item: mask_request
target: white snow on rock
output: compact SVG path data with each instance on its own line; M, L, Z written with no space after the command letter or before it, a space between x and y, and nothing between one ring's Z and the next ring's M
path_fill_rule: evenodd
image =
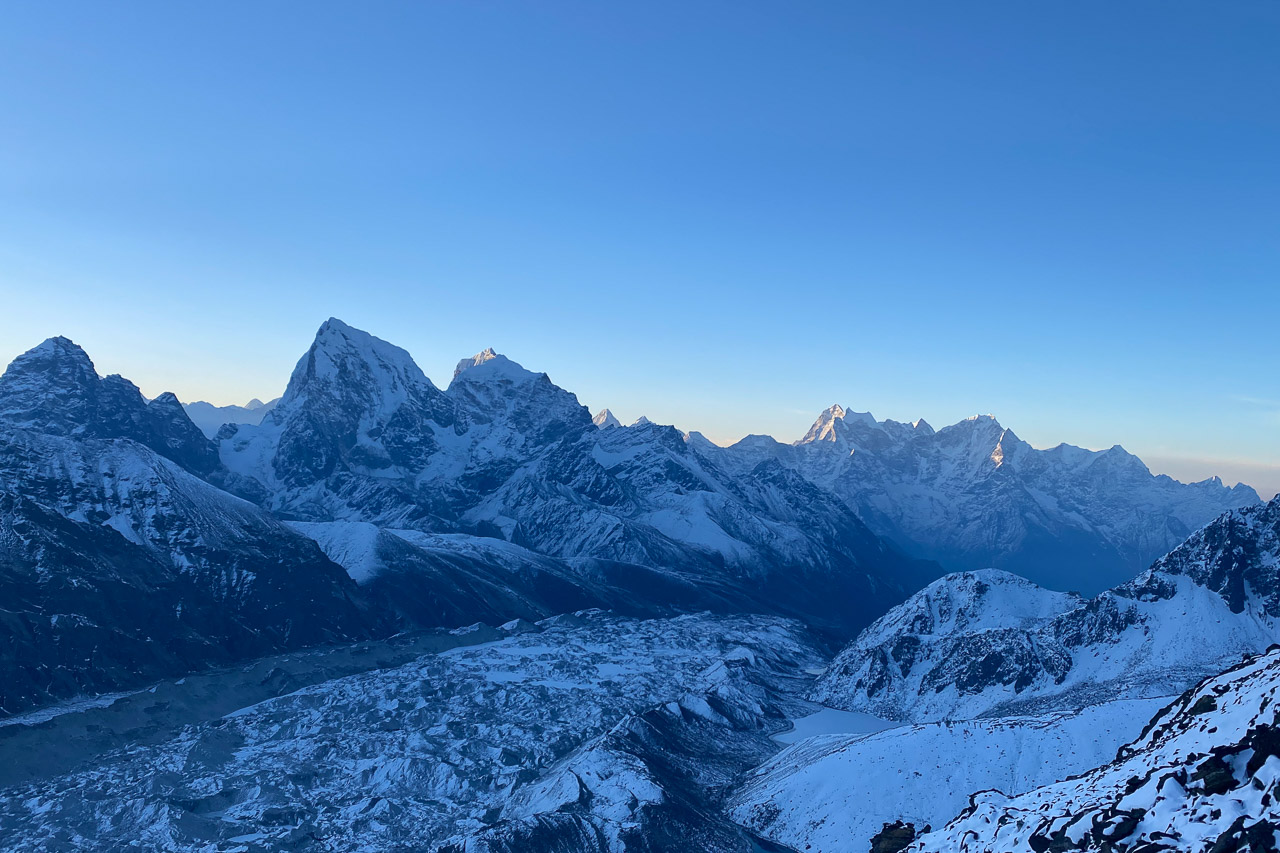
M909 849L918 853L984 853L997 850L1018 853L1056 849L1157 853L1163 851L1273 850L1280 819L1280 737L1277 732L1280 691L1280 651L1272 651L1198 684L1158 714L1145 729L1110 760L1081 775L1020 793L1003 788L975 793L972 804L950 822L917 840Z
M618 418L608 409L606 408L599 411L593 418L593 424L601 429L616 427L621 427L622 425Z
M795 744L753 772L731 802L732 817L768 840L815 853L869 850L871 838L887 823L903 819L919 828L942 825L967 805L972 791L994 788L1019 793L1091 768L1115 755L1116 748L1136 736L1150 716L1169 700L1120 700L1069 714L905 726L867 735L832 735L812 737Z
M883 420L835 404L820 414L804 438L790 445L751 435L726 450L726 456L737 470L748 470L766 457L780 461L846 502L878 533L914 554L936 560L952 571L994 567L1020 574L1051 588L1095 593L1131 577L1223 511L1258 503L1258 493L1243 484L1228 489L1217 478L1186 485L1165 476L1154 476L1139 459L1118 446L1097 452L1067 445L1045 450L1033 448L989 415L976 416L936 431L921 419L912 423Z
M839 655L814 689L813 699L828 705L908 721L969 718L1077 708L1111 699L1171 695L1248 654L1261 652L1280 638L1280 500L1224 514L1135 579L1088 601L1042 589L1014 576L991 571L951 575L934 582L873 624Z

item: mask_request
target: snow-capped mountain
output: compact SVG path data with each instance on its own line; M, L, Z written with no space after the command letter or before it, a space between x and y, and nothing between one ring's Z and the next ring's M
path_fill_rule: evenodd
M1247 654L1260 652L1280 639L1280 500L1226 512L1131 581L1089 600L1041 589L1020 578L992 570L944 576L871 625L834 662L815 689L814 698L829 705L904 720L962 719L1077 707L1117 697L1136 698L1174 694Z
M873 530L912 553L931 559L954 571L995 567L1018 574L1051 588L1093 594L1132 576L1225 510L1259 502L1257 492L1242 484L1228 489L1216 478L1188 485L1150 472L1141 461L1118 446L1095 452L1064 444L1048 450L1036 450L988 415L972 418L936 431L922 420L907 424L852 411L836 405L823 412L806 435L792 446L761 436L750 436L729 449L742 468L767 457L778 459L847 502Z
M15 359L0 378L0 424L33 432L82 439L127 439L142 445L200 475L209 475L219 467L215 447L194 427L174 395L166 392L148 403L136 386L117 374L100 378L87 354L69 339L55 336Z
M228 426L219 435L221 459L229 470L257 484L241 492L287 518L311 522L364 522L397 529L490 536L568 563L589 583L627 591L632 599L660 606L761 610L792 614L839 633L861 626L932 570L905 558L870 532L847 506L831 501L811 483L772 460L735 475L721 468L713 451L692 445L675 429L641 422L627 429L600 429L572 394L490 349L460 363L445 392L431 383L405 351L331 318L297 366L280 403L258 426Z
M899 726L871 735L827 735L803 739L753 770L731 798L731 815L758 835L797 850L826 853L875 849L873 841L887 826L899 822L921 832L926 827L941 827L967 806L972 792L996 788L1013 795L1083 772L1112 759L1118 747L1139 735L1145 722L1168 702L1167 698L1112 701L1077 711L1040 716Z
M0 596L6 604L0 631L0 709L7 713L85 692L117 689L167 675L304 645L365 636L379 624L350 599L356 585L308 539L288 529L254 505L231 496L192 472L213 476L220 466L213 447L188 419L171 393L147 403L133 385L118 377L99 378L84 351L58 337L17 358L0 380Z
M591 421L600 429L622 426L621 422L609 409L605 408L596 414Z
M203 401L199 401L183 404L184 409L191 420L206 436L212 439L224 424L259 424L265 416L279 403L279 397L265 403L255 397L243 406L231 405L219 406Z
M1165 851L1275 851L1280 814L1280 651L1272 651L1199 683L1158 714L1115 758L1085 773L1017 795L995 790L976 792L970 805L947 825L921 837L906 849L920 853L985 853L998 850L1013 853L1077 850L1154 853Z

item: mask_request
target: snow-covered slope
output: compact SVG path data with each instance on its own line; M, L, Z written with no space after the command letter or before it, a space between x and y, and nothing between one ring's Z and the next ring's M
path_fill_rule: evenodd
M1093 850L1111 853L1159 853L1163 851L1275 851L1280 820L1280 651L1273 651L1200 683L1165 709L1112 760L1084 774L1017 795L995 790L975 794L971 805L947 825L918 839L909 851L945 853L1041 853L1060 850Z
M665 606L768 611L793 614L845 635L902 597L905 588L931 573L931 568L906 559L872 534L850 510L772 459L738 475L721 468L713 449L694 447L672 428L643 423L624 429L597 429L588 411L544 374L532 372L490 349L460 363L444 393L429 382L405 351L330 319L296 369L280 405L257 427L227 428L220 436L221 459L230 470L254 481L266 506L288 518L310 522L368 522L382 527L496 537L573 566L591 585L620 586L635 600Z
M215 448L192 423L173 394L167 392L148 402L134 384L117 375L100 378L86 352L67 338L55 336L15 359L0 378L0 428L7 426L38 433L80 439L130 439L204 477L220 468Z
M279 402L279 397L265 403L255 398L243 406L232 405L224 406L216 406L203 400L184 404L184 408L193 423L209 438L213 439L224 424L259 424L262 420Z
M394 614L402 624L419 627L454 627L479 621L494 625L518 618L536 620L554 614L598 606L633 615L652 615L671 610L641 597L628 596L611 585L563 562L499 539L458 534L434 534L413 530L381 528L367 522L291 522L290 527L315 540L330 559L343 566L359 585L362 599L379 612Z
M669 620L633 621L591 612L507 626L505 639L418 658L406 664L323 682L201 724L154 744L124 744L87 767L0 791L0 837L17 850L102 850L134 844L149 850L435 850L612 853L691 849L713 853L751 853L744 833L717 815L716 786L773 751L767 735L784 726L789 675L812 667L822 659L796 624L772 618L687 616Z
M134 385L116 375L100 379L87 355L69 340L54 337L15 360L0 382L0 716L83 693L140 685L159 677L305 645L360 637L387 628L352 601L356 585L310 541L288 529L253 504L232 496L199 476L226 480L212 445L191 423L171 393L147 402Z
M944 576L880 619L839 656L815 688L814 699L833 706L907 720L958 719L1081 706L1112 698L1171 695L1247 653L1258 653L1280 638L1280 499L1229 512L1212 522L1132 581L1087 601L1034 587L1024 580L992 571Z
M732 816L759 835L798 850L826 853L869 850L872 838L886 825L901 820L917 828L940 827L966 806L973 791L996 788L1014 795L1092 768L1114 757L1117 748L1137 736L1150 716L1169 700L1118 700L1070 713L1033 717L903 726L867 736L825 736L810 738L792 746L752 772L733 798Z
M1259 496L1248 486L1225 487L1217 478L1186 485L1165 476L1153 476L1141 461L1118 446L1095 452L1064 444L1048 450L1036 450L990 416L975 417L936 431L923 421L905 424L834 406L821 414L806 436L791 446L752 435L728 450L740 469L774 457L849 503L875 532L954 571L993 567L1017 573L1050 588L1094 594L1137 573L1223 511L1259 502Z

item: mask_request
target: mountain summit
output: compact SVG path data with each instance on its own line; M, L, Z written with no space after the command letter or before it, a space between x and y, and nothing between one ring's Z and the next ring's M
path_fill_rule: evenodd
M1134 574L1223 511L1259 502L1258 493L1243 484L1229 489L1215 481L1185 485L1168 477L1153 475L1139 459L1118 447L1096 452L1064 444L1048 450L1035 449L991 415L975 416L936 431L922 420L910 424L877 419L836 404L820 414L806 435L792 446L753 437L728 448L736 470L746 470L765 458L774 458L840 498L872 528L910 553L932 559L954 571L994 567L1020 574L1050 588L1095 593Z

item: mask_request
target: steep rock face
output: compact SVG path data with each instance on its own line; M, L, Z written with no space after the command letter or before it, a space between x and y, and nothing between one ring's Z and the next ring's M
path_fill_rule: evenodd
M463 517L470 525L491 525L512 541L536 551L571 560L582 558L657 568L677 585L692 587L697 598L714 609L743 608L789 614L839 635L866 621L931 568L911 561L873 535L848 509L831 500L798 475L774 463L767 463L735 479L717 466L715 457L695 451L675 429L651 425L622 429L592 430L561 442L523 468Z
M201 476L211 475L219 466L216 448L189 420L175 396L167 392L148 403L135 385L117 375L100 378L87 354L70 340L56 336L15 359L0 378L0 423L50 435L103 439L124 438L138 442Z
M222 461L233 471L258 482L266 491L268 507L289 517L318 520L362 518L411 526L438 524L437 514L449 512L446 499L439 490L418 488L413 476L425 468L460 428L453 403L423 375L406 352L332 318L321 326L311 347L296 366L282 400L257 427L229 425L219 435Z
M908 850L965 853L994 850L1033 853L1052 850L1143 851L1274 851L1276 834L1280 829L1280 724L1277 701L1280 696L1280 652L1273 651L1199 683L1158 714L1135 740L1119 750L1115 759L1079 776L1014 796L994 790L975 793L970 806L943 828L922 836Z
M815 698L831 705L901 719L919 720L1001 715L1017 711L1075 707L1112 698L1169 695L1247 653L1257 653L1280 639L1276 570L1280 552L1280 499L1224 514L1132 581L1086 601L1036 588L1020 579L990 571L944 577L885 615L839 655L815 689ZM999 588L1018 591L1014 597L987 593L997 579Z
M376 623L352 603L353 583L309 541L275 522L256 507L216 489L146 447L127 439L76 438L11 429L0 431L0 595L6 601L0 641L0 708L7 713L75 695L142 685L155 678L278 650L366 635Z
M764 610L798 615L844 637L932 571L883 544L850 510L772 459L738 477L721 468L719 448L694 446L673 428L644 423L625 429L597 429L575 396L490 349L461 362L446 392L437 391L403 351L331 319L299 365L280 404L259 427L228 428L220 436L221 457L229 469L256 481L267 506L294 520L313 522L367 522L391 528L497 537L574 567L587 594L658 607Z
M595 426L602 429L614 427L621 427L622 425L618 419L610 410L606 408L597 413L592 419Z
M447 392L469 424L465 465L458 479L473 496L483 496L504 483L523 463L565 440L572 441L587 434L592 426L588 410L579 403L574 395L556 386L546 374L529 371L491 349L459 363Z
M1223 511L1259 502L1256 492L1243 484L1229 489L1216 479L1187 485L1150 473L1141 461L1117 446L1097 453L1066 445L1037 451L990 416L975 417L937 431L921 420L907 425L834 406L821 414L806 436L790 447L763 437L749 437L730 449L740 470L767 456L776 458L842 498L878 533L911 552L937 561L953 571L993 567L1017 573L1051 588L1095 593L1132 576Z

